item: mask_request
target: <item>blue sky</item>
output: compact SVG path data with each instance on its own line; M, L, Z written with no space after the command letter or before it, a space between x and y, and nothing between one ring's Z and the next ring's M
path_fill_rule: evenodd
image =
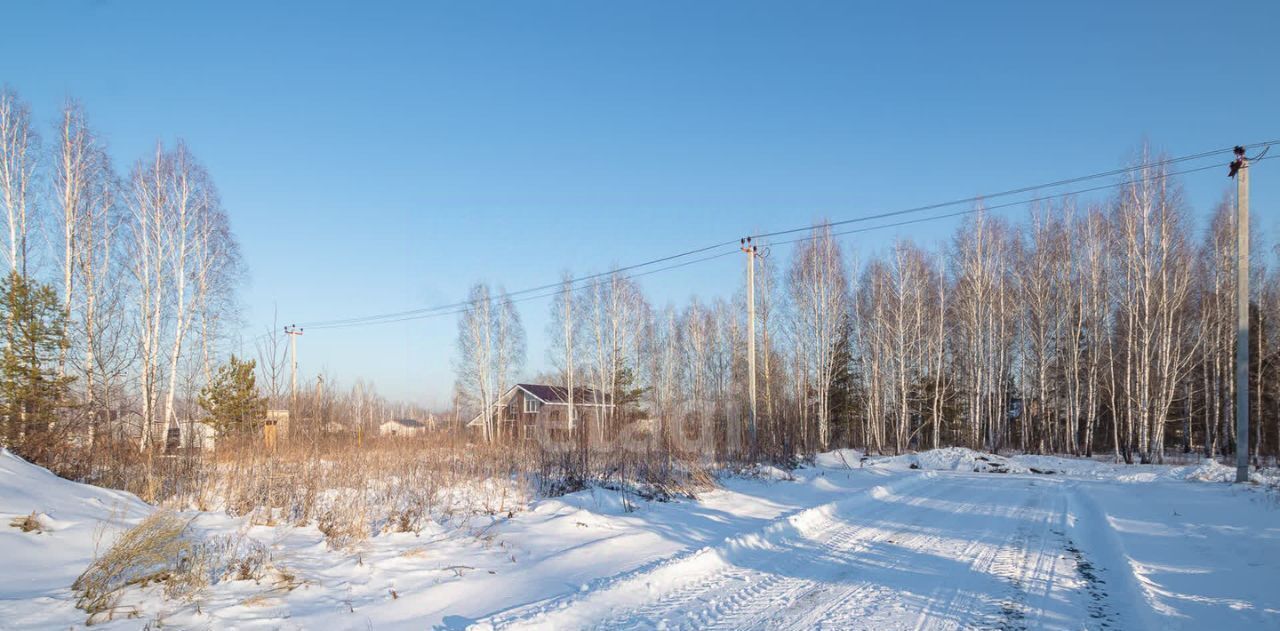
M580 275L744 235L1002 190L1121 166L1146 139L1174 155L1280 137L1276 2L1058 3L654 2L156 3L99 2L9 3L0 12L8 26L0 43L0 78L30 101L48 136L59 104L67 95L81 99L123 170L158 140L185 139L215 175L251 272L243 297L247 338L266 330L277 308L281 323L325 320L455 302L479 279L517 289L552 282L565 269ZM449 318L307 333L298 345L304 377L325 369L345 383L363 375L388 395L430 403L448 401L456 321ZM643 279L654 303L730 294L740 281L741 260L729 257ZM955 220L852 236L846 247L875 253L900 234L931 244L950 237ZM1275 237L1279 161L1254 168L1254 214L1267 236ZM1228 187L1227 179L1213 170L1185 179L1190 200L1201 217ZM529 370L545 364L546 303L521 305L530 338Z

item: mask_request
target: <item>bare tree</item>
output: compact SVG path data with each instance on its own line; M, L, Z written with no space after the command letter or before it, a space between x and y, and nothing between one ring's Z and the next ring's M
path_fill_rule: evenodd
M1111 303L1109 298L1108 273L1111 268L1109 257L1111 239L1108 222L1101 208L1093 207L1076 219L1072 227L1072 242L1077 246L1072 259L1072 301L1071 321L1066 348L1068 365L1069 417L1080 420L1084 427L1083 452L1090 457L1093 452L1094 432L1101 402L1100 390L1106 349L1110 347Z
M1056 208L1033 208L1030 221L1029 239L1019 250L1016 278L1018 283L1023 353L1023 378L1020 447L1023 451L1047 452L1058 451L1064 446L1056 442L1065 435L1065 446L1072 452L1079 451L1072 414L1067 414L1067 426L1058 431L1057 385L1060 381L1055 369L1060 366L1059 353L1063 346L1066 317L1072 309L1067 300L1071 295L1067 290L1068 246L1064 215L1070 215L1070 207Z
M160 385L159 358L168 287L166 280L169 246L166 236L169 221L167 210L171 200L167 182L171 176L172 162L158 143L151 161L139 161L132 172L130 209L135 223L133 233L135 237L131 254L132 270L138 287L137 332L139 343L141 414L140 448L145 449L153 443L156 404Z
M0 201L4 204L9 235L9 246L7 256L11 271L25 274L27 267L27 246L29 217L33 201L34 182L36 174L39 139L38 134L31 128L30 109L8 86L0 88Z
M830 392L832 379L835 371L836 347L847 317L849 286L840 247L833 238L829 223L813 227L809 239L801 243L793 257L789 281L793 307L792 322L797 348L807 379L814 390L817 446L825 450L828 446L830 435Z
M289 370L288 340L273 312L272 324L258 337L254 341L258 369L262 387L273 406L278 406L282 400L288 378Z
M679 436L682 447L688 448L704 444L709 437L716 403L714 397L714 345L715 327L714 314L695 297L682 313L680 327L682 375L684 379L683 391L686 402L681 419L683 425ZM694 430L700 441L690 440L690 430ZM696 455L705 456L709 454L701 453Z
M514 381L518 372L524 366L526 351L526 342L524 329L521 320L512 300L504 290L500 289L499 294L492 308L492 321L490 325L494 332L490 337L493 342L492 356L494 363L492 371L495 380L494 387L495 399L503 395Z
M1124 319L1125 398L1123 411L1127 429L1124 445L1127 459L1134 448L1142 462L1163 461L1163 443L1166 421L1178 384L1189 362L1186 345L1180 343L1182 336L1189 331L1186 309L1192 279L1190 253L1186 238L1185 212L1180 190L1170 179L1163 164L1139 168L1122 192L1113 210L1113 221L1120 248L1119 307Z
M954 288L951 306L956 328L956 377L962 385L966 402L965 408L966 422L964 444L976 448L999 449L1005 436L1006 423L1007 378L1010 372L1012 328L1008 306L1011 301L1009 280L1010 260L1009 232L1004 223L989 217L980 208L970 221L958 231L953 247L952 268Z
M202 316L207 305L209 276L233 266L226 244L219 198L207 171L192 156L184 143L179 142L172 156L171 206L164 236L169 242L169 270L175 304L170 340L168 382L163 421L166 426L177 422L176 399L178 388L178 367L194 322L199 318L202 324L208 321ZM206 375L210 372L207 352L203 364Z
M565 388L567 415L566 424L576 430L579 443L579 475L586 477L589 471L590 434L588 425L579 416L576 405L578 372L581 368L578 358L583 334L581 323L575 310L576 292L572 275L565 271L562 279L561 288L551 304L551 320L548 325L548 331L551 342L548 353L552 363L558 370Z
M780 444L778 416L780 407L778 401L781 395L779 385L780 377L776 375L778 335L777 330L781 318L778 312L780 305L778 274L769 249L765 247L757 256L755 273L757 285L755 293L756 303L757 364L758 380L762 385L763 414L758 432L760 436L768 436L771 443L776 446Z
M652 412L661 424L658 429L669 454L674 438L672 431L681 395L681 370L683 366L680 353L681 349L680 328L675 308L669 305L659 314L650 328L649 373L648 379Z
M89 128L82 106L69 100L64 107L57 128L58 145L53 165L54 200L62 208L57 217L63 247L61 264L64 314L68 321L69 344L59 359L59 374L66 374L68 357L77 364L86 412L91 417L98 412L99 377L112 366L118 368L119 361L105 352L116 345L102 343L109 337L118 337L124 319L119 298L128 290L113 245L121 228L122 219L116 203L118 183L104 145ZM90 424L91 437L96 429Z
M467 299L468 307L459 316L457 347L457 354L455 358L456 391L465 404L477 409L483 424L482 429L486 441L494 440L496 436L494 413L494 355L492 334L493 312L493 303L488 286L482 283L472 286Z

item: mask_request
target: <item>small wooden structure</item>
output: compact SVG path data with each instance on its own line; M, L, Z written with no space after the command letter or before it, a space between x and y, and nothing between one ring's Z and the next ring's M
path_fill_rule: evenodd
M266 417L263 422L263 430L264 446L269 450L274 450L276 446L277 441L288 435L289 427L289 410L285 409L271 409L267 411Z

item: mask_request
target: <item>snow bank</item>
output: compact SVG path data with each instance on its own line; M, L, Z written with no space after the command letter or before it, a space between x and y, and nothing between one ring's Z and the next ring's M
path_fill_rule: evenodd
M136 524L153 509L132 494L68 481L5 450L0 450L0 555L4 560L0 581L0 620L17 627L62 626L82 623L85 617L70 604L70 585L93 559L96 547L105 550L119 533ZM10 525L14 520L29 516L34 511L39 528L26 532Z
M904 469L920 469L934 471L994 473L1031 473L1031 467L1022 465L1002 456L987 454L960 447L949 447L917 453L893 456L874 457L867 459L864 466L897 470Z
M1222 483L1234 482L1235 468L1213 460L1206 460L1194 465L1132 465L1091 459L1041 455L1022 455L1002 456L959 447L949 447L895 456L877 456L862 458L861 454L852 450L839 450L819 455L815 461L818 466L830 468L845 468L844 461L850 462L853 468L870 468L890 470L917 469L933 471L1054 475L1132 483L1149 483L1163 480ZM1250 478L1255 483L1272 486L1280 486L1280 471L1253 471Z
M794 481L796 479L792 473L772 465L764 464L756 464L741 471L739 475L746 478L775 481Z
M863 452L853 449L839 449L819 454L815 458L815 464L820 467L845 469L854 468L860 468L864 460L865 456Z

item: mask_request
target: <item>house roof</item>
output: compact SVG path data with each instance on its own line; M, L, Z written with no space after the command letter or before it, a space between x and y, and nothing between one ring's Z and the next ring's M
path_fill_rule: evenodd
M411 428L424 428L425 426L423 423L414 419L396 419L386 422L397 424L404 427Z
M568 403L568 389L564 387L538 384L517 384L517 386L545 403ZM611 403L609 395L600 393L592 388L582 387L574 387L574 403L590 404L594 403L607 405Z
M558 404L562 405L567 403L567 387L523 383L512 386L493 403L497 407L507 405L511 396L518 388L545 404ZM605 394L598 394L595 389L584 387L574 387L574 405L580 405L610 407L612 403L610 395ZM483 425L483 411L466 424L467 427L479 427Z

